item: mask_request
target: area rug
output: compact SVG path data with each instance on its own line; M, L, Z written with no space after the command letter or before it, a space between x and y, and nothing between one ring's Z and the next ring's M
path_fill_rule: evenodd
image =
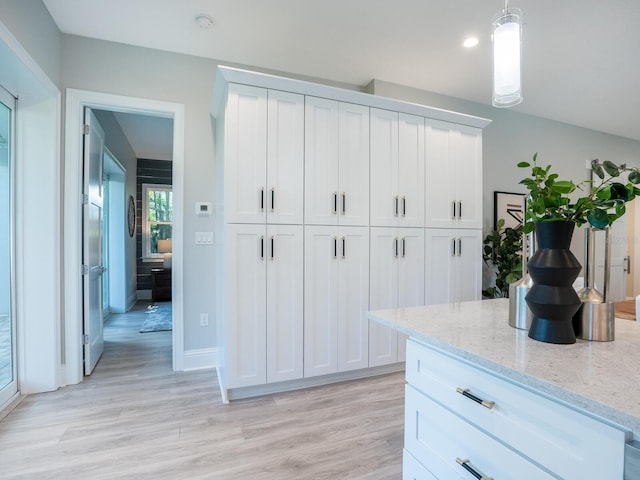
M172 330L172 313L171 302L166 303L158 303L148 306L145 315L145 319L140 329L140 333L144 333L162 331L168 331Z

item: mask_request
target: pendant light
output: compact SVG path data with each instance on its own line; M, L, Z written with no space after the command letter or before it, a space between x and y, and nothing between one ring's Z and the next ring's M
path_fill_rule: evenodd
M521 58L522 14L519 9L510 9L506 0L504 9L494 17L492 25L493 55L493 95L492 102L495 107L509 107L514 106L522 102L521 81Z

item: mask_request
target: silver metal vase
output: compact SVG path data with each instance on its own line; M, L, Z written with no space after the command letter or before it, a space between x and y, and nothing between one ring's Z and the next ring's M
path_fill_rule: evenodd
M528 330L531 324L532 318L532 313L527 304L525 298L531 287L534 284L528 272L527 264L530 257L535 253L534 238L534 233L532 232L527 235L523 233L522 244L522 278L509 286L509 325L518 329Z

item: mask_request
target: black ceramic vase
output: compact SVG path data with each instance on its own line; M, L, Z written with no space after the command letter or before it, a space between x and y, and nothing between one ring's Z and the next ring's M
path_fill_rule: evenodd
M528 263L528 271L534 283L525 299L533 315L530 329L528 334L530 338L543 342L559 344L574 344L576 340L571 319L581 306L581 302L572 285L581 270L581 265L569 249L575 224L571 222L540 222L535 224L535 236L537 243L537 250Z

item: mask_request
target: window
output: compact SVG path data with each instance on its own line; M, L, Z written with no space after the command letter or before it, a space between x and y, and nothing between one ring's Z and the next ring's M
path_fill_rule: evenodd
M159 260L163 260L163 252L159 252L158 247L158 240L172 239L173 202L171 185L142 184L142 240L143 258L148 261Z

